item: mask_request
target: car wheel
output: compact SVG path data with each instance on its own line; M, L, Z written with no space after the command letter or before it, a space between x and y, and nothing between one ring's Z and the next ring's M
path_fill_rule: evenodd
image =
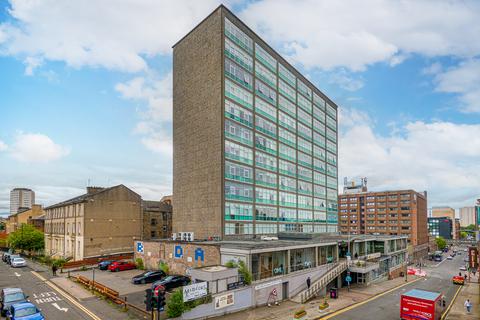
M119 269L117 268L116 267L115 272L119 272Z
M141 282L141 284L145 284L146 283L145 279L142 279Z

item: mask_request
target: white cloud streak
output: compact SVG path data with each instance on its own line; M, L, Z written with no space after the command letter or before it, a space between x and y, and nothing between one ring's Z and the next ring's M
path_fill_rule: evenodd
M68 155L70 153L70 149L55 143L51 138L43 134L33 133L18 133L15 138L14 142L9 150L10 155L14 158L22 162L37 163L45 163L57 160Z

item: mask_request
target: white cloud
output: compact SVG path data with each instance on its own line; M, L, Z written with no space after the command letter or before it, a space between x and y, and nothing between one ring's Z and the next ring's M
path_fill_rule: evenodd
M356 91L360 89L364 86L364 82L361 78L357 77L356 78L350 74L344 69L340 69L340 70L331 74L329 78L329 82L335 84L348 91Z
M147 0L143 1L131 0L120 1L112 0L98 1L93 5L89 5L83 1L57 1L53 0L35 1L10 0L11 6L9 13L17 21L0 24L0 43L3 42L4 53L39 60L63 61L74 67L90 66L132 72L147 69L146 57L170 53L172 45L177 41L219 4L219 0L207 0L203 1ZM27 64L27 73L33 71L32 65Z
M22 133L18 133L16 136L15 141L11 147L10 154L16 159L23 162L36 163L44 163L60 159L70 153L70 149L66 147L57 144L47 136L42 134Z
M26 66L25 71L25 75L30 76L31 76L34 74L34 70L38 67L42 65L43 62L41 58L35 57L27 57L24 62L25 66Z
M429 66L422 69L422 74L427 75L435 75L441 72L443 68L441 64L437 62L430 64Z
M480 3L475 1L398 1L394 2L385 0L355 1L330 1L308 0L304 1L284 0L266 0L252 2L242 11L241 17L268 40L272 41L292 59L308 68L316 67L326 69L345 67L356 71L365 69L368 65L379 62L386 62L392 65L398 64L411 52L431 57L436 56L452 55L462 57L472 57L480 53L480 43L477 38L480 33Z
M0 152L7 150L8 148L7 144L0 140Z
M380 190L402 188L414 189L418 191L428 190L429 194L429 205L443 205L447 204L456 207L473 203L474 197L480 195L480 125L455 124L448 122L410 122L403 126L398 131L403 134L393 133L387 136L382 136L374 133L373 126L367 115L352 109L342 109L341 128L339 143L339 178L365 176L369 178L369 189L374 190Z
M141 121L136 124L135 133L142 135L141 141L147 149L160 154L171 155L173 151L171 133L165 128L172 122L172 74L168 73L167 75L160 79L151 74L146 77L137 77L125 83L119 83L114 87L121 94L123 98L141 102L146 104L146 110L139 111Z
M437 84L436 90L442 92L458 94L460 100L463 105L463 112L480 112L480 59L472 59L461 63L455 67L438 74L435 79Z

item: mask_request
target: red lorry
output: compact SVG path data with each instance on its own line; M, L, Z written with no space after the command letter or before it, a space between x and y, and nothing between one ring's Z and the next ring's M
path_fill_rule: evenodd
M400 312L400 318L403 320L439 320L445 308L442 297L442 293L422 290L418 289L413 289L401 295Z

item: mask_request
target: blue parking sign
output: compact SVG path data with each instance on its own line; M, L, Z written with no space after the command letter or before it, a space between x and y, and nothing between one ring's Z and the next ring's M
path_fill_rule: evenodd
M137 251L139 253L144 253L144 247L143 242L137 242L136 252Z

